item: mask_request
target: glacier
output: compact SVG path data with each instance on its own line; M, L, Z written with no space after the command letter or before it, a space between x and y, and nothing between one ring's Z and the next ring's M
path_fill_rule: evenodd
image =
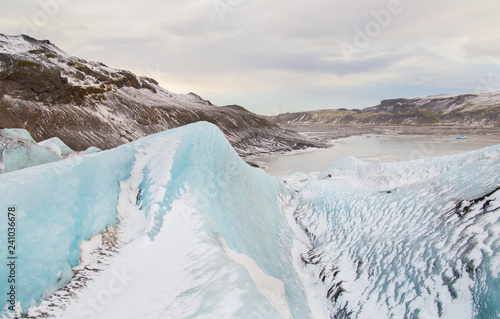
M243 162L216 126L200 122L146 137L107 151L77 155L54 162L0 174L0 210L16 207L16 304L14 312L8 310L9 303L2 298L0 317L21 316L67 318L436 318L494 318L500 316L500 145L464 154L397 163L366 163L353 158L337 161L318 178L301 172L278 179ZM0 245L0 259L7 261L7 245ZM7 234L7 219L0 222L0 234ZM44 146L57 150L58 140L49 140ZM5 281L9 274L2 266L0 280ZM8 288L1 284L0 295L7 296Z
M75 152L57 137L54 137L40 142L37 144L39 145L46 148L50 150L60 157L63 158L67 157L73 153Z
M301 282L293 267L292 250L294 235L280 209L281 205L287 205L291 198L282 182L244 163L217 128L209 123L198 123L151 136L108 151L76 157L0 175L0 194L3 211L14 206L18 212L17 231L17 269L16 286L17 308L26 311L29 307L36 308L41 298L63 293L65 285L70 283L81 256L82 243L120 221L118 225L120 254L110 262L111 266L99 272L102 277L110 276L111 283L131 277L135 279L118 293L108 296L111 286L83 288L79 304L65 304L65 313L56 314L68 318L109 317L132 318L176 317L246 317L251 313L257 318L310 317ZM102 297L95 307L81 307L88 296ZM138 307L137 302L138 295L146 305L151 297L156 301L152 307ZM269 286L258 282L258 278L272 278L277 285ZM6 246L2 246L0 257L6 261ZM0 295L7 295L7 286L1 285ZM6 233L6 221L0 225L0 233ZM0 277L7 278L7 270L2 269ZM113 303L108 305L106 297L113 298ZM31 309L32 316L42 315ZM108 282L104 279L92 283Z
M336 162L317 179L310 178L306 183L298 183L299 177L289 178L294 187L300 190L296 196L299 204L294 216L311 240L310 250L303 256L305 267L319 284L328 300L328 308L333 317L347 318L499 318L500 311L500 144L489 148L464 154L393 163L366 163L351 157Z
M38 144L34 141L29 132L23 129L0 129L0 174L38 165L59 161L62 157L60 153L58 154L51 149Z

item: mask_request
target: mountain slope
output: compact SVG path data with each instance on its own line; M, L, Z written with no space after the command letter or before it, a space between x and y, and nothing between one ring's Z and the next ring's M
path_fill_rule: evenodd
M495 93L465 94L432 96L423 98L383 100L379 105L361 110L353 109L354 110L341 109L312 111L281 114L270 119L275 123L288 124L312 124L316 123L327 124L392 125L422 125L443 124L500 126L500 91Z
M128 71L113 69L101 63L91 62L68 55L46 40L40 41L27 36L8 36L0 34L0 127L26 128L37 141L56 136L74 150L82 150L92 146L108 149L153 133L199 121L208 121L218 126L241 155L282 150L299 149L315 145L292 131L284 130L264 117L252 113L241 107L217 107L193 93L185 95L175 94L160 87L155 80L141 76L137 76Z

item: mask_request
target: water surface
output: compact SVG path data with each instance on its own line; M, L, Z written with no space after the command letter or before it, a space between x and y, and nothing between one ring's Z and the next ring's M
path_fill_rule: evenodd
M474 136L469 136L465 139L461 139L456 136L435 136L419 135L415 136L401 135L369 135L367 136L356 136L335 140L334 147L327 149L317 149L281 154L277 154L254 157L250 160L258 165L271 175L280 176L288 175L295 172L304 172L317 175L325 170L337 160L350 156L369 162L387 162L406 161L426 157L458 154L480 149L498 144L500 144L500 136L496 135Z

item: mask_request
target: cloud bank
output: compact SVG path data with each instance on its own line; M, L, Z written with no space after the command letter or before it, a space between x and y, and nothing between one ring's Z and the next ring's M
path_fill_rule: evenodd
M0 15L0 32L12 35L24 33L37 38L48 39L70 54L155 78L167 89L180 93L195 92L219 105L240 104L257 113L268 114L310 109L346 107L360 108L375 105L383 98L420 96L434 94L500 90L500 18L500 3L495 0L466 1L462 0L419 1L411 0L312 0L308 2L301 0L148 0L144 1L88 0L5 0Z

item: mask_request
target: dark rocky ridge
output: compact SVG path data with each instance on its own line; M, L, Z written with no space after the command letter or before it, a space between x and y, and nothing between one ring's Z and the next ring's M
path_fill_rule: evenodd
M26 36L7 36L0 34L0 127L27 129L37 141L57 136L72 149L81 150L94 146L103 149L108 149L153 133L199 121L208 121L218 126L241 155L246 155L284 150L290 150L322 145L308 140L291 130L284 129L264 117L250 112L240 106L217 107L193 93L185 95L175 94L160 87L155 80L141 76L137 76L128 71L112 69L101 63L91 62L68 55L46 40L42 41Z
M360 110L356 109L351 110L343 109L312 111L282 114L270 118L274 123L287 124L318 124L351 125L447 125L500 127L500 92L492 93L464 94L433 96L423 98L383 100L379 105Z

